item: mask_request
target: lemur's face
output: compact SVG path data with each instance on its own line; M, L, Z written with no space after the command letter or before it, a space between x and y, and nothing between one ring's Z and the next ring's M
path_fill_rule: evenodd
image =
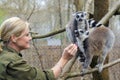
M79 36L76 36L82 41L84 41L87 37L88 39L89 33L89 31L84 31L81 29L77 29L79 30L74 30L76 31L74 32L79 34Z
M82 29L86 31L88 28L89 27L85 25L87 25L87 21L89 18L89 13L88 12L84 12L80 11L81 12L77 12L73 14L74 19L77 21L77 27L80 29Z
M73 14L73 15L77 21L82 22L84 20L88 19L89 18L89 14L86 12L77 12Z
M77 21L77 25L78 29L79 30L75 31L79 33L79 39L80 37L82 41L83 40L87 38L89 34L89 29L88 31L89 27L89 24L88 26L87 21L89 18L89 13L85 12L76 12L74 15L75 20Z

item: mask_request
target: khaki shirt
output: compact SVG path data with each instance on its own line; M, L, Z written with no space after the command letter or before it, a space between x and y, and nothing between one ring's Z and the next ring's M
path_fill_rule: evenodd
M55 80L54 75L52 70L46 70L45 72L34 67L29 66L26 62L26 60L25 62L21 56L22 55L13 49L9 47L8 48L4 47L2 52L0 54L0 80ZM47 75L47 79L46 77Z

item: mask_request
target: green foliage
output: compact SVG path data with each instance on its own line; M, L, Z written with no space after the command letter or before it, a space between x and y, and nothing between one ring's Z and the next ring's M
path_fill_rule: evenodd
M4 10L0 9L0 25L2 23L5 17L6 13Z

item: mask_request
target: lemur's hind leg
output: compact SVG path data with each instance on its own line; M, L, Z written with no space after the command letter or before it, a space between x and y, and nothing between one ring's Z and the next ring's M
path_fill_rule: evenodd
M91 55L87 52L86 51L86 56L85 61L82 65L83 67L82 71L83 73L86 72L87 68L88 69L93 57L93 55Z
M109 50L107 47L104 47L104 48L101 55L98 57L98 64L95 66L97 67L99 72L101 72L103 69L103 65L107 55Z

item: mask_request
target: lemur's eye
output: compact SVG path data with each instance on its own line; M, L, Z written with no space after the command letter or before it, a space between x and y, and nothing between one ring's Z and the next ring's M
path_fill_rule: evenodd
M84 31L79 31L82 33L84 33Z
M85 13L84 11L84 15L87 15L86 11Z
M76 18L79 18L79 15L76 15Z
M89 35L89 32L87 32L86 35Z
M83 13L81 16L82 17L84 17Z

